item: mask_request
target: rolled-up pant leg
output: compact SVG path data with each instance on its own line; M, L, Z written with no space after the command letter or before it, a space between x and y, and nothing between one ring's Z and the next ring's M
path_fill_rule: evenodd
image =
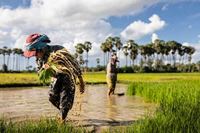
M59 74L61 75L58 75L56 80L55 80L51 83L50 88L51 88L49 92L49 101L56 107L60 110L61 116L63 120L65 119L70 109L72 108L74 99L75 91L75 85L70 77L67 75Z
M115 89L116 85L117 78L117 74L112 73L112 74L107 75L106 79L107 77L107 82L109 90L108 94L111 95L109 94L114 94Z
M72 108L74 100L75 90L75 85L70 77L67 76L69 75L65 75L63 78L63 82L60 95L60 110L62 117L63 121L65 119L70 109Z
M60 109L59 105L60 107L60 94L61 82L59 81L62 81L58 78L54 80L53 80L51 84L50 85L49 96L49 100L56 108Z

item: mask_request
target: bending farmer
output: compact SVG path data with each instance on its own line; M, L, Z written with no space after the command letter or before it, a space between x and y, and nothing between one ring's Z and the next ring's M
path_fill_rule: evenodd
M116 54L117 53L113 53L111 56L111 58L108 64L107 65L107 73L106 77L109 90L108 91L108 92L109 97L112 93L113 95L115 90L117 79L117 73L116 62L119 62L117 57Z
M82 77L82 73L80 67L78 63L75 59L64 47L57 45L51 46L46 44L49 43L51 43L50 42L49 38L45 35L35 34L31 34L33 35L28 36L26 40L26 49L24 52L24 56L30 58L28 57L36 56L36 61L38 68L38 73L44 72L49 73L50 77L52 77L52 81L50 85L49 97L49 101L57 108L60 110L62 120L65 120L69 110L72 108L74 99L75 91L76 81L78 78L80 92L83 93L84 91L84 83Z

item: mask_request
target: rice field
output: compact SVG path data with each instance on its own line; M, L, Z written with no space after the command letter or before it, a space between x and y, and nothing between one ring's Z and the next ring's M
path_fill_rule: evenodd
M127 95L138 95L144 97L146 101L150 102L154 102L158 104L158 107L156 112L153 116L147 115L145 119L139 121L135 124L129 127L124 131L129 132L138 132L147 133L145 132L152 133L170 133L196 133L200 132L200 80L186 79L188 80L181 80L170 82L142 82L134 83L130 84L127 91Z
M175 81L188 80L199 80L200 74L200 73L131 73L129 74L118 74L118 83L122 83L141 82L152 82L156 81L161 82ZM14 86L12 87L19 86L35 86L42 85L42 83L40 83L39 79L36 73L0 73L0 87L5 87ZM93 72L89 73L84 73L83 76L86 83L91 84L97 84L101 83L105 84L106 83L105 72Z
M151 73L137 74L118 74L118 83L124 83L129 84L126 94L130 96L137 95L143 97L146 102L152 102L158 104L156 111L153 115L148 113L145 118L138 121L133 124L122 129L113 130L110 132L120 132L153 133L196 133L200 132L200 73ZM21 125L21 126L10 123L7 123L0 119L0 132L5 131L10 132L14 131L25 132L30 132L39 130L45 132L50 131L52 127L55 127L55 132L79 132L79 131L70 126L60 128L55 121L48 121L42 122L43 124L38 123L35 125L31 123L27 126ZM0 73L0 86L19 85L41 85L38 79L37 74L22 73L16 74L10 74ZM106 83L105 76L105 72L99 73L84 73L84 79L86 83L93 84ZM28 131L26 131L26 127L31 129Z

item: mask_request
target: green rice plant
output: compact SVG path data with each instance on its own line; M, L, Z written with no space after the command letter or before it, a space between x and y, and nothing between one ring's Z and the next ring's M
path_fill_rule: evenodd
M49 68L45 69L43 69L40 71L38 77L39 75L39 80L44 84L46 84L50 82L52 76L53 77L55 75L55 71L54 68L53 70L54 66L50 66Z
M144 97L144 98L157 103L159 106L153 116L148 116L130 127L126 128L127 132L138 132L147 133L145 132L152 133L169 133L167 132L174 133L180 132L183 133L198 133L200 130L200 90L199 85L200 87L200 82L197 80L186 81L182 80L184 81L166 82L155 82L137 83L133 83L136 84L133 89L134 91L135 89L136 95L139 95Z
M75 127L67 123L66 124L62 124L57 121L53 119L45 118L43 118L38 121L32 121L28 120L21 122L15 123L6 121L2 118L1 120L0 118L0 132L3 133L82 133L87 132L84 128L78 127L75 128Z
M127 95L131 96L136 94L136 90L137 84L133 83L129 84L129 85L127 89L126 94Z

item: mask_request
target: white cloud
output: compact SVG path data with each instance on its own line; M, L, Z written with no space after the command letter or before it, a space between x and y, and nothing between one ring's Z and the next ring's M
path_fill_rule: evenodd
M15 49L16 48L20 48L24 50L25 48L24 49L25 43L25 41L23 41L27 38L25 37L27 36L23 35L18 38L16 40L14 44Z
M161 20L159 16L155 14L153 15L149 18L150 23L146 23L140 20L136 21L135 21L126 27L121 33L122 38L127 39L125 40L129 39L133 39L136 40L142 38L144 36L152 33L163 28L166 24L164 20Z
M156 33L153 33L151 39L153 44L155 40L160 38L158 36Z
M195 52L192 56L192 62L196 62L200 60L199 58L200 56L200 43L194 43L184 42L183 45L186 46L191 46L195 48Z
M96 53L93 55L100 55L101 52L99 47L101 42L109 35L114 34L115 28L106 20L111 16L115 16L134 15L143 10L159 2L156 0L148 0L144 1L138 0L130 0L121 2L121 0L110 0L106 1L98 0L81 0L77 1L67 0L31 0L31 4L30 7L12 9L4 7L0 7L0 39L0 47L3 47L5 44L11 47L18 47L23 48L26 36L32 33L42 33L47 34L50 38L52 42L51 44L59 44L65 46L72 51L74 50L74 44L81 41L82 42L87 40L92 42L94 49L92 49L91 54ZM26 3L26 0L23 0L24 4Z

